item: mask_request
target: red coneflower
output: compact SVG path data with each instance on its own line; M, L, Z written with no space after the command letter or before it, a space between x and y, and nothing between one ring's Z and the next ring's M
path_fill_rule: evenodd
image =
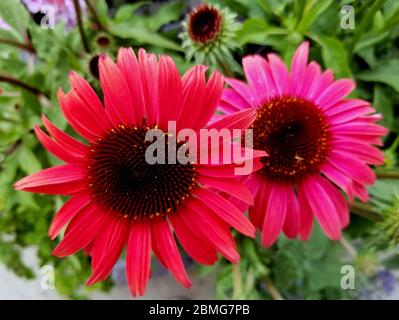
M270 156L263 159L263 168L250 176L245 182L255 196L255 205L249 209L250 218L254 225L262 230L262 243L267 246L273 244L282 230L290 238L296 238L299 234L301 239L308 239L312 228L314 215L330 239L339 239L343 228L349 223L349 214L347 202L339 189L343 190L351 201L354 195L363 201L367 201L368 195L364 185L371 185L375 180L375 175L369 165L378 165L383 163L383 155L374 145L381 145L381 138L388 130L373 123L382 118L367 102L359 99L344 99L354 89L355 83L349 79L334 80L330 69L322 73L319 65L315 61L308 64L309 42L304 42L296 49L290 73L279 57L270 53L267 60L257 55L243 58L243 66L248 84L234 79L225 80L232 87L225 90L222 98L221 109L228 114L244 110L257 109L257 117L252 126L254 133L254 149L265 150Z
M221 98L223 86L223 78L217 71L206 81L204 66L194 66L181 78L172 59L162 55L158 61L155 55L140 50L137 59L132 49L120 49L116 65L108 56L101 56L99 63L100 80L104 96L105 109L93 90L86 81L75 73L70 73L71 90L66 94L59 90L58 97L63 113L70 124L89 144L83 144L57 128L44 115L42 119L48 135L36 125L35 133L47 150L68 164L52 167L24 178L15 184L16 189L39 193L67 195L71 197L56 215L48 233L53 240L59 234L63 227L68 224L62 240L52 254L63 258L83 248L92 258L92 274L87 283L91 284L107 278L126 244L127 279L133 295L144 294L150 271L151 249L165 267L169 269L178 281L188 288L191 284L187 275L173 235L172 228L181 244L190 256L199 263L212 264L216 261L218 252L234 263L239 260L234 241L229 231L230 225L247 236L254 236L255 230L244 214L217 192L222 191L248 203L252 201L250 192L234 179L235 162L208 165L191 163L183 164L147 164L145 157L146 143L144 138L147 131L158 127L166 132L168 121L175 120L178 128L190 128L197 131L205 126L213 114ZM247 112L248 124L253 118L253 113ZM221 124L234 124L234 118ZM216 123L213 128L220 126Z

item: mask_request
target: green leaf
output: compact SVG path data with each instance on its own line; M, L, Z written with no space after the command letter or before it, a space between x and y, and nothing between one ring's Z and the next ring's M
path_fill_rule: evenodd
M399 92L399 59L394 59L387 62L383 62L379 63L375 69L363 71L357 75L357 78L364 81L373 82L378 82L386 84L390 86Z
M393 108L392 100L390 98L385 92L383 88L379 85L374 86L374 98L373 105L377 110L379 112L383 114L383 119L381 120L381 124L391 129L393 128L394 115Z
M109 31L114 35L124 39L133 39L140 44L148 44L172 50L178 51L182 51L182 48L178 44L171 40L163 36L158 33L151 32L145 28L136 26L129 23L121 23L123 24L111 25Z
M27 11L21 2L13 0L0 0L0 15L3 20L12 27L16 30L23 32L27 29L30 19L29 15Z
M322 56L325 66L331 68L339 78L346 77L351 77L351 72L348 61L348 55L346 50L344 46L341 41L335 38L326 36L312 36L321 46L322 50Z
M98 17L100 21L104 26L108 26L110 18L108 13L109 11L108 6L106 0L96 0L95 3L95 7Z
M139 1L139 2L122 6L118 9L115 15L114 21L115 23L119 23L123 22L127 20L133 19L134 15L134 11L141 7L143 5L148 3L148 1Z
M237 31L237 41L242 45L249 43L264 45L270 44L274 42L273 36L278 36L280 39L282 35L286 35L288 33L285 29L274 27L270 27L264 20L252 18L245 21L243 24L241 29Z
M18 158L21 169L27 174L31 174L40 171L42 167L40 163L31 149L29 149L26 145L22 145L20 149Z
M296 28L296 31L301 33L303 34L309 30L310 28L315 22L330 5L332 4L333 0L326 0L322 1L308 1L305 7L302 19L301 20L298 24Z
M169 23L169 22L178 20L181 12L182 6L182 1L171 1L161 6L148 20L148 26L149 30L156 32L162 25Z
M362 50L362 49L370 47L382 42L383 41L388 37L389 37L389 30L385 32L376 34L365 34L361 36L359 42L357 42L355 46L354 51L356 53Z

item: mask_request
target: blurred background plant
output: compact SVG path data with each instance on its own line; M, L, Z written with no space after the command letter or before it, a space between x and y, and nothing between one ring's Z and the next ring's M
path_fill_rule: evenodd
M60 3L65 5L58 8L54 28L45 12L33 8L29 0L1 0L0 8L0 261L20 277L33 278L35 273L20 258L24 247L36 246L40 264L54 265L56 272L56 285L59 293L72 298L84 298L88 292L84 284L90 272L87 257L81 254L62 260L51 257L51 252L56 243L48 239L47 230L55 210L60 207L65 199L13 191L12 184L21 177L52 165L56 162L39 144L32 131L33 125L40 122L40 115L44 113L61 128L67 129L56 100L57 87L68 88L67 76L71 70L75 70L89 80L100 95L97 64L99 55L104 52L114 57L120 46L144 47L149 51L171 55L182 73L194 64L206 61L213 68L218 68L227 76L243 77L240 62L244 55L257 53L262 55L276 50L288 64L297 45L305 39L311 41L311 59L316 60L324 67L333 69L337 78L350 77L356 80L358 85L353 95L369 101L385 116L381 123L391 130L385 141L386 164L376 170L378 181L370 190L371 198L368 204L354 202L352 208L352 221L341 242L331 242L316 227L309 242L289 241L283 237L270 249L263 248L252 241L239 237L239 248L242 255L241 264L232 266L222 259L215 268L196 267L194 271L201 275L217 271L216 292L209 297L245 299L277 299L382 298L391 292L395 282L394 270L399 269L399 172L397 159L399 116L399 3L395 0L348 0L344 1L322 0L243 0L207 1L218 10L223 10L229 29L214 25L212 39L217 39L217 60L207 41L206 48L191 45L187 14L199 5L199 1L49 0L41 0L42 4ZM353 265L356 271L356 290L342 290L340 286L341 268L345 264ZM198 22L201 32L210 32L206 27L215 22L210 15ZM113 285L111 279L93 288L107 291ZM229 40L221 45L219 39Z

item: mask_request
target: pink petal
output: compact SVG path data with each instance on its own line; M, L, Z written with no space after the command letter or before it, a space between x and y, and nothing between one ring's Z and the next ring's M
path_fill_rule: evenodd
M251 107L247 100L246 100L233 89L229 88L224 88L219 108L223 111L228 114L242 110Z
M288 208L288 196L289 188L293 188L287 184L281 184L273 183L269 195L265 215L262 228L262 237L261 241L264 246L271 246L277 239L282 229L287 212Z
M254 107L258 107L260 103L260 97L259 97L254 93L254 89L243 82L239 80L232 78L226 78L225 81L229 86L247 102L250 106Z
M334 205L338 214L342 228L346 227L349 223L349 218L350 218L348 205L344 197L343 196L335 186L325 179L319 179L319 182L328 194Z
M295 187L297 187L297 191L298 203L300 215L300 238L303 242L304 241L308 240L311 234L313 225L313 213L308 201L307 196L307 190L304 188L300 184Z
M368 144L361 143L353 141L341 140L331 141L331 143L335 149L336 148L350 154L354 154L361 160L369 164L376 165L380 165L384 164L384 155L382 151Z
M374 172L364 163L360 161L354 157L346 153L335 150L330 152L328 160L335 168L354 180L361 184L365 184L369 185L373 184L376 178Z
M358 121L352 121L348 123L335 124L330 130L331 133L338 135L344 135L348 134L350 135L355 134L359 134L359 135L363 134L367 136L383 136L387 134L388 130L384 127L374 124L370 124Z
M249 84L253 91L258 97L258 101L267 99L269 97L278 94L274 79L271 73L270 67L265 59L258 55L252 56L247 56L243 58L242 62L245 74Z
M320 77L321 71L320 65L313 61L308 64L306 71L304 79L298 83L298 81L296 84L297 86L295 90L296 94L306 99L308 96L309 92L313 85L317 82ZM295 86L295 82L294 84L291 79L292 86Z
M262 181L258 178L254 178L256 179L252 179L253 183L259 185L256 193L254 206L250 207L248 211L250 220L254 225L257 228L261 229L263 225L265 214L266 216L266 211L271 189L271 184L266 181ZM251 180L247 183L249 184Z
M333 106L327 110L325 110L325 114L329 116L332 116L339 113L343 113L355 108L369 106L369 102L359 99L345 99L338 102Z
M287 212L285 220L283 227L283 230L287 237L293 239L299 234L301 226L301 217L299 205L298 200L295 194L293 186L287 189Z
M361 184L354 181L353 186L355 196L359 198L361 201L365 203L368 202L369 198L369 196L367 190L364 185Z
M351 201L352 201L354 192L353 191L353 183L352 179L337 169L327 160L323 165L321 168L321 172L329 179L335 184L343 190L348 196Z
M282 61L277 55L273 54L269 54L267 55L272 75L273 76L276 87L279 94L282 95L287 93L289 89L289 76L288 71L285 65Z
M329 69L322 73L318 79L314 81L308 93L308 98L313 101L319 97L328 87L328 86L333 82L334 78L332 70Z
M325 179L320 176L312 176L314 177L309 177L304 181L300 185L301 190L306 194L307 200L309 205L317 219L325 233L333 240L338 240L341 235L341 225L339 216L333 201L331 200L331 196L329 192L325 189L320 181L323 179Z
M354 90L355 86L355 82L350 79L341 79L334 82L327 88L322 92L321 92L319 96L316 96L315 101L323 110L326 110L333 105L344 98L348 95Z
M375 111L372 107L366 106L360 106L362 107L354 108L350 109L345 112L339 113L332 116L329 116L329 122L336 125L349 122L364 115L371 113Z
M305 75L308 62L309 50L309 41L304 41L297 48L293 58L291 66L290 83L290 87L289 91L293 94L298 94L301 92L301 88L303 83L303 79L305 79Z

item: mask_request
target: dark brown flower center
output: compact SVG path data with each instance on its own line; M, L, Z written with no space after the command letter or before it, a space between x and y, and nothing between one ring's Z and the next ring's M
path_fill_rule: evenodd
M205 44L217 38L218 35L222 26L222 16L218 9L212 6L206 4L202 4L195 9L189 14L188 23L188 32L191 39L196 42L200 43Z
M312 102L299 97L285 96L280 96L267 100L258 110L258 115L252 126L254 137L254 149L265 150L270 156L263 158L264 168L260 172L273 179L297 181L306 175L317 171L320 167L326 157L329 147L329 137L327 127L324 116L320 109Z
M175 211L179 203L190 195L191 191L197 184L195 168L192 164L169 164L166 157L166 164L149 164L145 155L146 149L153 142L145 141L146 132L151 128L145 126L137 127L131 127L119 126L108 133L90 146L90 153L88 157L88 186L91 194L100 205L118 214L133 218L152 217ZM179 142L175 148L179 149Z

